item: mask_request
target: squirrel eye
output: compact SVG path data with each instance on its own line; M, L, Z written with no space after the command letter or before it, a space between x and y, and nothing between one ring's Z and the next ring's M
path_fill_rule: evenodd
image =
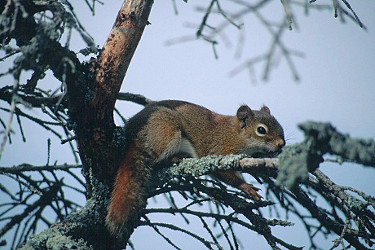
M262 136L266 135L267 131L267 130L264 126L260 125L257 127L256 134L257 132L258 136Z

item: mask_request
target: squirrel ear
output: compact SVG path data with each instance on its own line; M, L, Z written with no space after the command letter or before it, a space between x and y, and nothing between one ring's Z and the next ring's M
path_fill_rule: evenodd
M244 128L246 125L246 119L247 119L255 114L253 112L247 105L243 105L237 110L237 114L236 115L240 123L241 128Z
M261 111L263 111L269 114L271 114L270 110L267 106L263 105L260 110Z

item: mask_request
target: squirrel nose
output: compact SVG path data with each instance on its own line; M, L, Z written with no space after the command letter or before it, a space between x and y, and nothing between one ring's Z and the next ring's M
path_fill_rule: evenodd
M283 139L281 139L277 141L277 147L280 152L282 148L283 147L285 146L285 140Z

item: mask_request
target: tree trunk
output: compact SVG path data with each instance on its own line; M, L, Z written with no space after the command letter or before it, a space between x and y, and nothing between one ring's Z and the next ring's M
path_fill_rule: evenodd
M126 0L119 11L114 24L100 55L97 60L91 63L88 70L91 75L84 86L72 82L68 83L68 94L70 115L73 122L81 159L89 188L88 197L92 196L91 190L97 188L91 185L89 173L99 181L107 186L111 190L121 156L124 139L116 128L113 115L116 99L130 62L143 33L145 27L148 23L148 19L154 0ZM125 238L122 242L109 236L105 226L106 205L100 209L102 221L98 226L102 227L87 239L96 248L106 246L112 248L125 248L128 239L134 230L133 226L129 225ZM96 191L95 196L104 194ZM108 191L105 195L109 195Z
M84 91L83 99L73 99L72 102L73 109L79 111L73 115L77 124L75 129L80 152L81 159L85 170L92 169L92 173L94 177L106 184L110 186L115 176L120 156L121 146L117 139L124 139L114 137L116 127L114 123L113 113L117 96L133 55L143 33L144 28L148 23L148 19L153 2L152 0L126 0L123 4L117 15L115 23L109 35L101 53L97 61L91 65L91 70L95 75L89 83L87 87L89 91ZM82 109L76 109L79 105Z

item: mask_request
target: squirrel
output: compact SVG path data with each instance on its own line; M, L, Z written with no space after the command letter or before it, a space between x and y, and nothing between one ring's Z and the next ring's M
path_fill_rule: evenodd
M254 157L271 157L277 155L285 144L283 129L276 119L272 116L268 107L264 106L258 111L250 109L246 104L239 107L235 116L220 115L201 106L187 102L174 100L166 100L149 104L144 109L128 120L125 126L126 148L124 157L117 171L106 218L106 224L111 234L120 238L127 222L131 223L128 215L138 212L146 206L147 187L151 177L153 167L159 163L180 154L184 156L189 156L194 158L212 155L244 154ZM244 192L246 196L258 202L263 197L256 192L260 189L246 183L238 172L230 170L223 172L215 172L212 176Z

